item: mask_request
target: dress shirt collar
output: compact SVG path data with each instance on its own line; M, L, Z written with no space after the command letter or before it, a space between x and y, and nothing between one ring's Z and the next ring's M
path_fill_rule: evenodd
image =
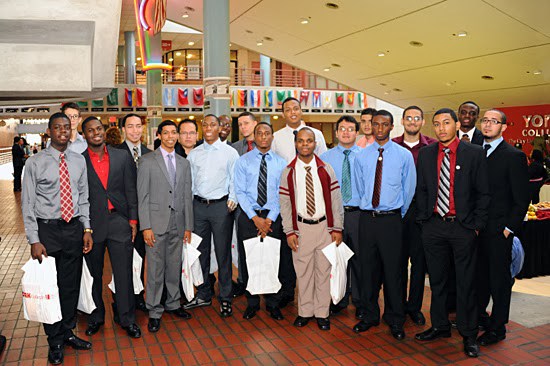
M338 151L342 153L342 155L345 150L351 150L352 152L356 152L360 150L360 148L356 145L354 145L350 148L346 148L339 144L336 147Z
M288 128L293 134L293 131L298 131L304 127L306 127L306 123L305 125L304 121L300 121L300 125L295 129L291 128L287 123L286 128Z
M488 150L488 152L487 156L489 156L503 140L504 140L502 136L501 137L489 143L488 143L484 141L483 146L484 149L486 145L490 145L491 146Z
M205 141L204 142L202 145L203 145L205 150L212 150L210 149L218 150L222 144L223 144L227 142L222 142L221 139L218 138L214 143L210 144Z
M175 150L174 150L171 152L170 153L165 150L164 150L162 146L160 146L159 149L160 150L162 155L165 160L166 160L166 159L168 155L172 155L172 156L175 160Z
M383 146L379 145L379 144L376 140L370 145L368 145L374 147L377 151L379 148L383 148L385 153L385 151L387 151L393 147L394 143L391 138Z
M141 156L141 144L139 143L136 145L135 145L131 142L129 140L125 140L125 142L129 148L132 153L133 153L133 148L136 147L138 148L138 151Z
M461 139L463 135L468 135L470 142L473 140L473 136L476 128L474 127L467 132L463 132L462 130L459 130L459 136L457 136Z
M61 160L60 159L60 156L62 152L58 150L51 146L51 144L44 150L49 154L57 161ZM63 153L65 154L65 158L66 157L69 150L67 146L67 148Z
M297 167L301 167L300 168L305 170L306 165L307 166L311 166L312 170L317 170L317 165L315 157L315 155L312 160L308 164L304 163L301 159L297 158L296 161L296 163Z
M99 158L99 154L98 154L93 151L88 147L88 149L87 149L91 159L95 159L100 160ZM104 158L107 157L108 159L108 152L106 144L104 147Z
M449 145L446 147L450 149L451 153L456 154L460 141L460 139L459 138L455 138L453 142ZM442 152L442 151L445 147L440 141L438 144L438 152Z
M256 147L250 152L255 152L255 154L261 158L261 156L264 154ZM267 159L268 158L272 158L272 155L273 153L271 149L265 153Z
M420 133L419 134L419 142L418 146L421 147L429 145L430 143L426 137L426 136ZM405 143L404 136L404 134L402 134L402 135L395 138L392 140L396 143L402 145Z

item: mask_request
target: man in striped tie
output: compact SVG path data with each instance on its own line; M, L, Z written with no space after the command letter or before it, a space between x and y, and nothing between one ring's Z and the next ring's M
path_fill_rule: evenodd
M475 286L477 251L476 239L479 232L486 224L488 217L489 194L487 168L485 153L481 147L459 140L455 132L461 127L454 110L446 108L437 111L433 118L433 125L439 143L426 146L420 150L417 163L417 220L423 224L422 240L424 247L432 294L430 314L433 327L415 336L418 341L430 341L440 338L451 338L451 327L446 306L449 275L452 259L456 270L457 296L457 323L459 332L463 336L464 352L468 357L478 357L479 347L476 343L478 328L478 316Z

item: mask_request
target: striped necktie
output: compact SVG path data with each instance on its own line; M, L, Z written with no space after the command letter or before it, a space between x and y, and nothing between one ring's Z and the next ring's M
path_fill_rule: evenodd
M70 178L67 164L65 158L65 154L61 152L60 157L59 171L60 183L60 196L61 216L64 221L68 222L72 219L74 214L74 210L72 198L72 192L70 182Z
M260 207L262 207L266 204L267 200L267 171L266 154L262 154L262 160L261 160L259 176L257 190L258 188L258 193L257 202Z
M314 216L316 210L315 207L315 197L313 180L311 170L311 166L305 166L306 174L306 203L307 213L310 217Z
M449 155L450 149L448 148L443 148L444 156L441 165L439 177L439 183L437 205L437 211L439 215L443 217L449 212L450 202L450 159Z
M375 179L372 200L372 204L373 208L377 208L378 207L380 202L381 186L382 175L383 163L383 156L382 156L384 149L382 148L378 149L379 153L379 157L377 158L377 162L375 174Z
M344 150L343 152L345 156L342 167L342 185L341 190L343 202L345 203L351 200L352 196L351 177L351 172L349 156L352 150Z

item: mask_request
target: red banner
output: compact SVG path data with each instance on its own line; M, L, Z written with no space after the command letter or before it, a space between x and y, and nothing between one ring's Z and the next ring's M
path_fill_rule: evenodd
M506 114L508 127L503 134L506 141L511 144L521 143L523 146L523 151L529 155L533 148L532 142L537 137L541 138L545 134L550 134L550 104L542 105L510 107L497 108Z
M162 40L161 43L162 50L166 52L166 51L170 51L172 48L172 41L170 40Z

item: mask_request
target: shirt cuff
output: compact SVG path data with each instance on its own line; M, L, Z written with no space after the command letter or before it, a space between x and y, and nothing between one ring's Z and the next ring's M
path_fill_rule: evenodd
M507 227L505 227L505 230L508 230L510 233L515 235L514 232L515 231L513 231Z
M132 224L137 225L138 224L138 220L129 220L129 224Z
M267 219L268 218L273 222L275 222L277 218L279 215L279 213L274 211L272 211L270 210L269 214L267 215Z
M30 233L29 233L27 237L30 246L31 243L32 244L40 242L39 235L38 236L38 231L34 231Z

